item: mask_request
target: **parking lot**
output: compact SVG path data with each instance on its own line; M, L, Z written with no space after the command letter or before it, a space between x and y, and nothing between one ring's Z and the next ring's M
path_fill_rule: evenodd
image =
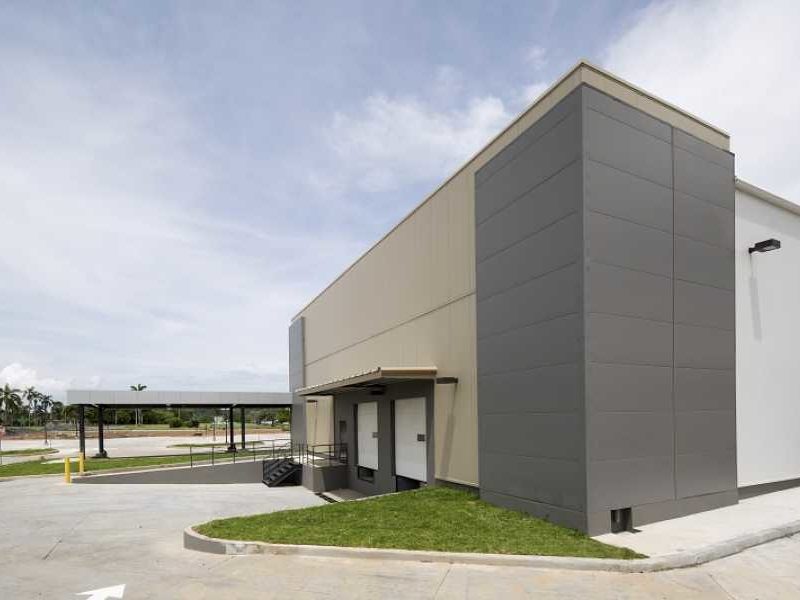
M800 536L780 540L698 568L642 575L537 570L517 567L490 567L366 560L277 556L226 557L183 550L181 533L184 527L218 517L322 504L322 500L301 487L268 488L260 484L232 485L65 485L57 476L0 482L0 598L66 599L88 590L125 584L125 600L147 599L356 598L721 598L800 598Z

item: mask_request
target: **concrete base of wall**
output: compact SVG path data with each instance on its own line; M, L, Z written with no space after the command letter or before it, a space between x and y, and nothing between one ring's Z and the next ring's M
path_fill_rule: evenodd
M634 528L651 523L677 518L726 506L737 504L739 497L737 489L722 492L675 500L671 500L632 507L632 524ZM588 520L588 535L594 536L611 532L611 520L610 511L602 511L595 513L590 513Z
M341 465L326 467L315 467L304 465L302 476L302 485L315 493L320 493L332 490L346 488L348 480L348 467L345 465Z
M262 461L231 464L209 465L193 467L164 468L133 472L106 474L95 474L72 478L73 483L90 484L221 484L260 483L262 479Z
M527 513L535 517L554 522L560 525L586 532L586 517L584 513L530 500L480 489L480 498L492 504L502 507Z
M781 481L745 486L739 488L739 499L741 500L777 491L800 487L800 479L790 479Z

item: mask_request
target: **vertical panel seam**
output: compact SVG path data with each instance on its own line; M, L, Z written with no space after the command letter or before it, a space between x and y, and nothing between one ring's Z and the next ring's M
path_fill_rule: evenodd
M671 126L671 147L672 195L672 336L673 340L672 357L672 409L673 423L672 427L673 439L673 482L674 498L678 500L677 483L677 429L678 425L677 421L676 402L676 347L675 320L676 316L675 305L676 292L675 277L675 160L675 128Z

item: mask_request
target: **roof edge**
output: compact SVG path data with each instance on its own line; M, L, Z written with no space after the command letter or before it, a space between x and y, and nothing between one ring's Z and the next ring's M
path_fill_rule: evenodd
M735 183L736 188L752 195L773 205L798 215L800 215L800 205L789 200L776 195L766 190L739 178L736 178Z
M582 58L535 99L523 109L500 131L483 145L437 186L420 202L382 236L356 258L337 276L291 317L290 322L294 322L313 304L358 264L362 260L403 224L407 221L440 191L452 181L485 151L510 130L532 110L544 101L571 78L584 69L621 85L637 95L657 103L671 111L676 112L701 126L709 129L729 140L730 136L727 132L664 100ZM592 85L579 76L575 89L581 85Z

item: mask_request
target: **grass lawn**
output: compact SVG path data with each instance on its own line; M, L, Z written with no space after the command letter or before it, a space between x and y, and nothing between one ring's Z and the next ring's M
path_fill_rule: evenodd
M194 527L200 534L217 538L278 543L441 551L631 559L643 557L631 550L603 544L580 533L522 513L497 507L482 501L472 494L443 487L433 487L360 501L345 502L316 507L217 520Z
M92 472L106 470L168 465L189 464L190 460L187 454L171 456L155 456L99 459L89 458L85 460L85 470ZM44 461L31 461L0 466L0 478L6 477L51 474L60 474L64 472L64 466L62 461L49 463ZM196 453L193 457L194 463L211 460L211 453ZM229 462L233 459L230 454L216 453L215 460L221 462ZM252 459L252 453L239 451L237 455L243 461ZM77 473L78 465L77 459L71 458L73 475Z
M25 448L27 449L10 450L0 451L0 456L15 456L38 455L42 455L56 453L59 451L57 449L49 448Z

